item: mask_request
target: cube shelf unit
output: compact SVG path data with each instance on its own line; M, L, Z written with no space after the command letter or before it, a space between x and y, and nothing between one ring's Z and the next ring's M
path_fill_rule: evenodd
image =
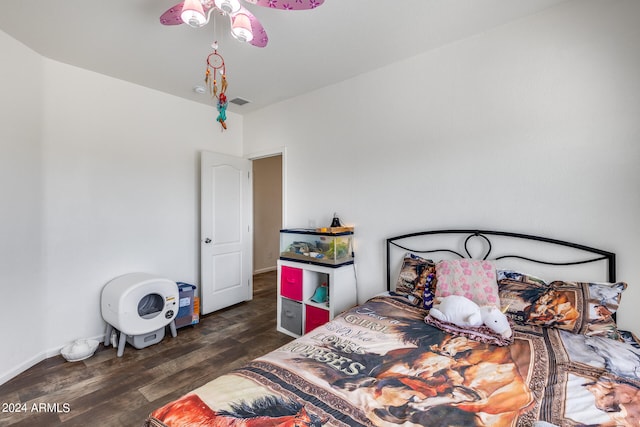
M296 338L331 320L336 315L356 305L357 299L356 277L353 263L336 266L325 266L314 264L284 260L278 260L277 276L278 288L277 315L277 330ZM317 287L324 283L328 286L328 303L319 303L311 301Z

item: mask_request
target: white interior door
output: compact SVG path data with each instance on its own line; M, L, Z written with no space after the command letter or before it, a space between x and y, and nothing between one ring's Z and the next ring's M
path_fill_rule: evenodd
M252 270L251 231L250 227L252 211L251 161L236 157L210 152L202 152L201 159L201 313L206 314L252 298Z

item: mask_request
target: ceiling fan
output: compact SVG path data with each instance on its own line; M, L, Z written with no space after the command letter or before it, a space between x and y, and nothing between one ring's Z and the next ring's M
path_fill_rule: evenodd
M211 13L215 10L229 17L231 26L231 33L237 39L257 47L265 47L269 41L265 30L256 17L240 4L240 0L186 0L168 9L160 18L161 25L178 25L184 23L196 29L208 24ZM323 4L325 0L243 0L249 3L265 7L287 10L303 10L315 8Z

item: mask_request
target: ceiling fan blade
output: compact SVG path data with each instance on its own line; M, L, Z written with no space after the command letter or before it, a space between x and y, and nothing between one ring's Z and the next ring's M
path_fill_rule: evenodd
M238 13L245 14L249 19L251 26L251 31L253 35L253 39L248 43L256 47L265 47L268 42L268 37L266 31L262 25L256 17L249 11L246 8L242 7Z
M163 13L160 17L160 23L163 25L178 25L183 23L181 18L181 14L184 2L180 2L169 9Z
M325 0L245 0L246 2L260 6L279 9L290 10L302 10L313 9L323 4Z

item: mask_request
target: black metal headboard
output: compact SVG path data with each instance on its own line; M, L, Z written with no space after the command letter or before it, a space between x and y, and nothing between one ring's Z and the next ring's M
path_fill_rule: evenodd
M483 259L503 260L508 258L523 260L533 263L551 266L567 266L593 263L604 261L607 265L607 280L612 283L616 281L616 255L611 252L575 243L545 237L501 231L477 230L434 230L412 233L388 238L386 246L387 268L387 289L391 291L391 248L395 247L418 254L424 254L447 253L460 258L472 258L468 246L470 239L478 238L484 241L486 247ZM571 260L559 261L509 253L489 258L493 247L490 237L497 236L509 238L540 242L554 246L576 249L576 258ZM434 248L427 246L428 237L433 235L467 235L462 246L466 255L462 254L460 250L449 248ZM411 241L419 240L420 247L411 246Z

